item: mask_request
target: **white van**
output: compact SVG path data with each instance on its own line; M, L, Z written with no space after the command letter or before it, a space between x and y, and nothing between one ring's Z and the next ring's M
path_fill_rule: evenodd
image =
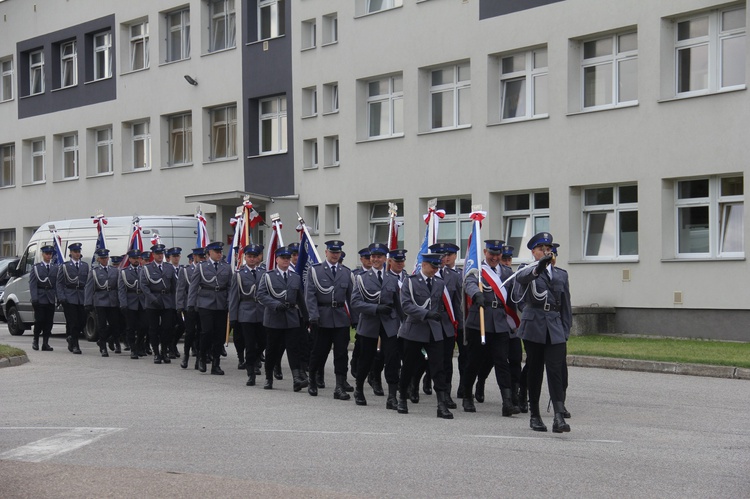
M22 256L15 267L8 270L11 277L5 288L1 305L7 319L8 329L11 335L22 335L24 331L31 328L34 320L30 297L28 277L32 266L42 259L40 249L43 245L52 244L53 239L52 230L56 230L62 240L61 250L67 259L67 245L76 242L82 243L82 257L86 262L91 263L98 233L93 218L49 222L39 227L30 240ZM195 245L197 238L197 222L195 218L183 216L143 216L138 218L142 231L143 247L148 249L155 234L159 235L161 243L168 247L181 247L186 255ZM110 255L124 255L128 250L132 231L133 217L107 217L107 224L103 226L106 247L110 250ZM89 341L96 341L96 334L93 315L88 318L84 333ZM65 320L61 305L57 306L54 320L55 324L64 324Z

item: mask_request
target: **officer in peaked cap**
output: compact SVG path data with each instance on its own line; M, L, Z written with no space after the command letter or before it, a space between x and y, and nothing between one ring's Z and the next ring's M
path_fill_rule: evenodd
M39 351L39 338L41 334L43 340L42 351L53 351L53 347L49 346L49 340L54 321L54 316L56 301L56 285L58 270L58 265L52 262L55 251L54 246L50 245L41 246L42 261L34 265L29 275L29 287L34 315L33 341L32 348Z
M167 353L172 343L172 338L174 323L175 296L174 291L176 284L174 269L170 264L164 261L166 248L162 243L151 246L151 251L153 255L153 261L143 266L139 279L141 288L145 298L145 309L149 327L149 340L154 352L154 364L172 363Z
M175 284L173 288L173 294L175 303L173 325L173 329L171 343L168 347L167 355L171 359L179 358L180 354L177 347L184 331L184 318L182 313L176 310L176 291L179 274L182 267L180 264L182 248L178 247L172 247L165 251L167 263L174 269L175 279Z
M510 335L515 328L516 312L512 300L506 300L502 289L503 283L512 273L511 269L500 264L504 241L495 239L485 240L484 260L481 264L481 287L477 274L469 274L465 281L465 293L473 299L466 322L466 332L469 345L469 359L464 380L464 392L463 407L465 412L476 412L473 400L473 386L483 364L489 361L495 369L502 400L502 415L508 417L520 413L520 408L513 404L510 373L508 361ZM484 318L486 346L482 344L480 329L480 313Z
M115 300L114 313L115 317L110 335L108 344L110 349L119 355L122 351L122 347L121 343L125 343L125 351L129 350L127 339L125 333L125 318L120 309L119 302L118 292L115 290ZM125 257L121 255L110 255L109 262L110 266L117 271L119 284L119 268Z
M97 342L102 357L108 357L107 344L110 336L113 332L117 319L116 312L119 308L117 292L118 280L118 270L108 265L109 255L109 250L105 248L99 248L94 252L99 265L92 267L89 273L85 287L85 296L84 300L86 312L96 314Z
M69 351L75 354L81 354L79 343L79 337L83 331L86 321L85 300L85 284L88 276L89 265L81 259L82 243L73 243L68 246L70 260L59 266L56 285L57 297L58 301L62 303L66 321L66 337Z
M545 366L552 405L554 409L553 433L570 432L570 427L564 418L566 410L564 405L565 395L563 376L566 354L566 343L569 336L572 320L570 293L567 273L550 265L552 261L553 237L549 232L540 232L532 237L527 244L536 263L523 268L518 272L516 280L519 289L513 292L518 296L523 296L525 305L522 321L517 334L523 341L527 356L530 426L533 431L547 431L540 414L539 403Z
M181 366L183 369L187 369L191 350L196 351L197 336L196 332L199 323L199 319L196 311L192 310L188 310L187 302L188 298L189 285L198 265L204 260L205 254L205 249L200 247L193 249L190 255L192 258L189 265L184 266L179 270L176 287L175 300L176 313L182 313L184 317L184 325L185 335L184 348ZM194 368L199 369L198 355L196 357Z
M352 275L356 276L366 272L370 269L372 265L370 261L370 251L368 246L359 250L358 253L360 262L360 266L352 270ZM361 348L360 342L358 337L355 332L355 340L351 360L351 372L356 374L358 366L358 360ZM352 317L352 326L356 332L358 318L356 315Z
M223 376L224 372L220 367L220 360L227 328L228 302L229 289L233 273L230 265L222 257L223 243L219 242L207 244L208 259L200 263L190 282L188 298L188 307L197 311L200 319L201 331L199 371L206 372L206 361L208 349L211 348L213 356L211 374Z
M148 327L144 312L145 299L141 290L139 281L141 261L141 252L137 249L132 249L127 252L128 265L119 271L118 286L118 303L125 320L125 327L127 342L131 350L130 359L136 359L146 355L143 346Z
M404 280L408 275L404 269L406 260L406 253L409 251L405 249L393 249L388 254L388 261L389 273L390 273L398 278L400 287Z
M324 370L327 355L333 345L334 369L336 377L335 399L347 400L351 397L347 392L354 389L346 382L348 363L348 346L350 338L350 327L351 321L346 306L350 302L353 286L352 274L348 267L338 264L344 243L338 240L326 241L325 260L310 267L305 285L306 306L309 314L310 326L315 338L310 359L310 383L308 391L313 396L317 395L317 382L315 378L316 373Z
M554 267L555 272L560 272L565 274L567 280L567 271L557 265L559 243L553 242L551 251L553 258L550 265ZM567 355L565 361L563 368L563 403L565 402L568 382ZM563 404L563 415L565 419L572 418L570 414ZM525 381L525 377L522 377L522 381Z
M287 246L291 254L291 266L294 270L296 267L299 256L299 252L300 244L297 242L291 243Z

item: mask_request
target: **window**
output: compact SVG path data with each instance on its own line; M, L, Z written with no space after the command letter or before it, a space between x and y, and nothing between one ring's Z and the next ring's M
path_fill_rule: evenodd
M324 95L323 98L324 113L333 113L339 111L339 88L337 82L333 82L324 85L323 88Z
M389 202L379 202L370 204L370 242L376 242L388 244L389 240L389 227L390 221ZM403 228L404 218L404 207L403 202L396 202L397 212L395 219L397 225L398 237L398 248L404 248L404 232Z
M744 176L713 177L676 181L677 256L700 257L731 257L744 256Z
M305 223L309 225L311 234L318 234L320 229L319 210L319 206L306 206L304 210L305 214Z
M285 35L285 0L260 0L258 4L259 12L258 21L259 19L259 40L264 40Z
M71 41L62 44L60 48L61 70L60 77L61 75L60 87L63 88L77 85L77 45L75 41Z
M169 128L169 151L168 164L171 166L188 164L192 164L192 116L190 112L185 114L175 115L168 118Z
M458 258L462 258L466 253L468 245L468 239L472 230L472 222L469 217L472 211L470 198L453 198L449 199L438 199L436 209L439 210L445 210L445 217L439 221L438 228L438 237L437 242L446 242L453 243L459 246L461 250Z
M130 40L130 66L131 71L135 71L148 68L149 66L149 25L148 20L129 26Z
M39 139L31 141L31 154L30 183L41 183L45 182L45 156L46 150L45 139Z
M365 13L373 13L382 11L402 6L404 0L360 0L360 2L364 2L365 6Z
M308 20L302 21L301 28L301 46L302 50L311 49L316 47L317 32L317 28L316 19L313 18Z
M525 249L529 239L536 233L549 230L549 192L544 190L539 192L506 194L503 197L504 217L503 215L504 239L507 244L514 247L513 256L517 258L521 249Z
M16 244L15 229L4 229L0 231L0 250L1 256L16 256Z
M676 93L681 96L685 95L715 92L722 90L736 88L745 88L746 10L744 6L709 12L694 17L676 20L675 41Z
M547 116L548 72L547 49L545 47L500 57L500 116L502 121L509 121L543 116Z
M112 36L111 31L94 35L94 80L98 80L108 78L112 76Z
M260 154L269 154L282 153L287 151L287 104L285 96L260 100Z
M340 166L339 149L339 135L331 136L324 137L324 166Z
M624 104L632 104L637 102L637 54L637 32L627 32L583 42L582 61L583 101L583 108L613 107Z
M209 0L209 6L211 23L209 28L210 38L209 52L222 50L236 46L236 23L235 0Z
M12 59L8 59L0 61L0 102L11 100L13 97L13 64Z
M302 117L312 117L317 115L317 86L305 88L302 89Z
M166 13L168 38L167 39L167 53L166 62L172 62L190 58L190 13L189 9Z
M462 127L470 124L471 105L470 100L471 83L470 66L468 62L430 71L430 129L435 130Z
M150 121L134 122L131 127L132 133L132 170L140 170L149 169L151 166L150 160L151 160Z
M584 256L588 259L611 259L638 255L638 194L637 185L621 185L623 186L587 188L583 190L584 242Z
M77 179L79 175L78 168L78 136L76 132L72 134L64 135L61 137L62 145L62 180Z
M303 169L313 169L318 168L318 143L317 139L307 139L303 141Z
M9 187L15 185L15 144L5 144L0 146L0 187Z
M100 129L94 131L96 142L96 174L105 174L113 172L113 144L112 127Z
M367 102L368 138L376 138L403 135L403 79L401 74L367 82Z
M233 158L237 157L237 109L236 105L231 105L212 109L210 110L211 130L211 160Z
M42 50L40 50L29 53L29 68L30 74L29 85L29 95L35 95L44 93L45 89L44 79L45 81L44 64L44 54Z
M322 36L322 41L323 45L332 44L338 42L338 22L337 13L331 13L323 16L322 21L322 27L323 31Z
M340 205L336 204L336 205L325 205L326 215L326 234L339 234L341 226L340 219Z

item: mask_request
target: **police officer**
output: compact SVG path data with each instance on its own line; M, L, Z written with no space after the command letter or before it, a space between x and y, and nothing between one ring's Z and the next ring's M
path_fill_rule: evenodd
M79 343L79 337L85 327L86 319L86 312L84 307L85 291L85 284L88 276L89 265L81 259L81 243L73 243L68 246L70 260L59 266L56 285L57 297L58 301L62 303L66 321L66 327L68 350L75 354L81 354Z
M187 369L191 350L197 342L197 331L199 320L196 310L189 311L187 306L188 298L189 285L197 266L205 258L205 252L204 248L194 248L190 256L191 261L190 264L181 268L177 280L175 302L176 310L178 314L184 314L184 320L185 338L183 356L181 363L182 368ZM198 357L196 356L194 368L197 370L199 367Z
M478 276L474 273L469 274L465 281L466 294L472 298L472 303L466 322L466 332L469 345L469 360L464 381L464 392L463 407L465 412L476 412L472 397L474 383L483 363L489 359L494 367L502 399L502 415L508 417L520 413L519 407L512 404L510 370L508 362L509 341L512 328L509 322L508 314L515 314L515 306L509 298L506 303L501 291L502 284L512 273L511 269L500 264L504 240L485 240L484 259L481 266L482 278L480 291ZM480 329L480 312L484 317L486 345L482 345Z
M141 251L132 248L127 254L128 258L128 266L119 271L118 286L118 300L120 309L125 318L127 340L131 348L130 358L136 360L145 355L142 345L147 329L144 325L145 321L143 317L145 302L145 298L140 287L139 276Z
M140 286L145 298L145 308L149 326L149 338L154 354L154 364L171 363L168 353L168 349L171 345L172 331L174 324L174 311L175 307L174 298L175 280L174 267L164 261L165 247L162 243L151 246L151 251L153 255L153 261L145 265L140 274Z
M201 331L200 335L199 372L207 372L206 361L208 349L213 351L211 374L223 376L224 372L220 367L220 360L226 333L228 314L228 295L233 273L230 265L222 258L223 248L223 242L214 242L206 246L209 258L199 264L190 281L188 300L188 310L194 309L199 314Z
M565 365L566 351L566 342L569 336L572 322L572 313L568 277L567 273L551 267L553 236L547 232L540 232L532 237L527 244L536 263L528 266L519 271L516 278L518 285L514 291L525 303L522 319L518 334L523 341L527 357L530 425L533 431L548 431L540 416L539 403L543 375L546 367L547 381L554 412L553 433L570 432L570 427L565 420L563 369Z
M54 351L49 344L49 340L54 321L54 317L56 302L56 285L58 270L58 265L51 262L55 251L54 246L50 245L41 246L42 261L33 266L29 278L29 286L34 316L33 342L32 346L33 350L39 350L39 338L41 334L43 340L42 351Z
M418 363L424 357L423 350L427 356L437 396L437 417L445 419L454 419L447 406L447 384L445 379L444 358L444 350L446 333L444 326L447 313L442 299L445 286L445 282L437 275L443 255L432 253L423 253L420 271L406 279L401 290L401 305L406 317L397 335L403 340L403 362L399 383L399 397L397 411L402 414L408 414L407 387L413 376Z
M373 243L369 245L372 266L369 271L356 276L351 298L352 312L359 316L358 325L358 332L361 350L353 396L357 405L368 405L363 392L364 381L370 375L374 357L379 349L383 353L388 394L386 409L397 409L397 400L396 396L399 372L398 341L397 337L401 315L399 283L398 278L386 271L385 264L388 249L385 244ZM378 382L381 374L377 372Z
M300 329L300 315L306 319L307 315L305 308L301 277L291 269L291 253L288 247L280 247L275 252L276 268L263 274L258 291L258 299L265 307L263 315L263 324L267 332L267 344L265 370L266 380L264 389L273 389L273 372L275 365L280 363L284 344L287 348L287 357L293 376L293 388L296 393L308 385L301 377L299 370L299 346L298 336Z
M351 271L353 276L357 276L366 272L371 268L370 253L369 247L365 247L358 251L360 263L360 266ZM355 330L355 338L351 361L351 372L356 375L358 366L358 362L361 346L356 333L358 317L355 315L352 319L352 326Z
M568 386L568 378L567 355L563 367L563 417L567 419L571 418L571 414L564 405ZM567 279L567 271L557 265L559 243L554 243L553 241L551 250L553 258L550 265L554 266L556 272L564 272ZM525 376L521 378L524 383L524 393L526 390L525 385L526 381ZM548 406L548 413L549 411L549 404Z
M266 335L263 325L264 308L258 300L258 288L265 271L259 267L263 245L251 244L245 247L243 251L245 263L236 271L232 280L229 295L229 312L230 324L235 337L242 336L244 352L238 352L238 356L244 361L246 370L248 375L247 386L254 386L256 375L255 367L258 348L258 337Z
M170 343L167 353L170 359L175 359L181 357L177 346L185 330L183 312L176 309L176 298L177 284L180 272L183 267L180 263L182 248L178 247L173 247L166 250L166 258L174 270L174 274L173 299L175 303L173 311L174 314L171 345Z
M113 325L116 320L115 312L118 307L118 299L117 295L118 277L117 270L109 265L109 250L105 248L98 248L95 252L98 265L94 265L90 270L85 287L85 310L89 313L94 313L96 318L97 342L102 357L108 357L107 345L109 337L113 330Z
M119 305L118 288L114 291L115 297L114 314L115 318L111 326L112 330L109 339L109 348L118 354L122 353L122 343L126 351L130 350L125 333L125 318L120 309ZM109 261L110 265L115 271L118 276L118 287L119 285L119 269L124 257L120 255L110 255Z

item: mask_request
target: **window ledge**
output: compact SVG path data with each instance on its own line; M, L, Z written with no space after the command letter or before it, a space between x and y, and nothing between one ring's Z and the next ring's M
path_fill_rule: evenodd
M148 70L151 67L144 67L144 68L133 70L128 71L120 73L120 76L130 75L131 74L140 73Z
M336 230L338 231L329 232L325 232L324 235L328 236L329 235L340 235L340 230Z
M184 59L180 59L172 61L164 61L158 64L159 67L171 65L190 60L190 57L188 57Z
M688 99L698 98L716 95L731 93L741 91L745 91L747 88L746 84L741 86L734 87L727 89L711 92L692 93L685 95L679 95L662 99L657 100L658 103L663 103L687 100Z
M15 184L11 184L13 185L0 186L0 190L7 189L15 188L16 186Z
M88 179L86 180L91 179L105 177L109 177L114 175L114 171L110 171L112 172L100 173L101 174L88 175L84 178Z
M96 84L97 83L103 82L107 80L111 80L113 77L114 76L111 76L103 78L87 81L84 82L84 85ZM67 88L71 88L69 87L64 87Z
M340 163L334 163L336 164L324 165L323 168L325 169L336 168L340 167Z
M573 265L578 264L612 264L635 263L639 263L640 259L637 257L633 258L611 259L600 259L596 260L592 259L580 260L570 260L566 263Z
M203 161L202 165L208 165L221 163L225 163L239 160L239 156L233 156L235 157L220 158L210 159Z
M263 153L256 155L247 156L246 159L255 159L262 158L270 156L275 156L280 155L287 154L288 150L283 150L285 151L279 151Z
M318 167L316 166L306 166L301 169L304 171L313 171L318 170Z
M614 106L593 108L589 109L585 109L578 111L567 113L566 116L573 116L584 115L601 112L611 111L630 108L638 107L640 103L637 102L629 104L623 104Z
M316 113L314 114L313 114L301 116L301 119L307 119L316 117L319 115Z
M45 92L39 92L39 93L24 95L20 96L19 99L22 100L41 96L45 95Z
M195 164L191 162L190 163L186 163L178 164L168 165L161 167L161 170L167 170L178 169L186 167L191 167Z
M122 172L123 175L130 174L145 172L148 172L152 170L150 166L146 168L130 169Z
M362 143L368 143L381 141L385 140L398 139L404 138L406 136L402 133L388 136L373 137L356 141L357 144Z
M379 10L374 12L366 13L354 16L354 19L358 19L365 18L370 16L379 14L381 13L403 8L403 4L399 6L393 7Z
M227 47L222 49L206 52L201 54L201 57L211 56L212 55L231 51L236 49L236 45L231 47Z
M529 122L549 119L549 114L540 115L526 118L517 118L500 121L496 121L487 123L487 127L495 126Z
M417 133L418 136L436 134L461 130L470 129L472 128L472 125L461 125L463 126L454 127L429 130Z
M280 35L276 37L274 37L247 42L246 45L247 46L255 45L260 44L264 42L268 42L272 40L280 39L281 38L285 38L285 33L284 35Z
M79 85L77 84L73 85L62 87L50 89L50 93L54 93L58 92L75 88Z
M737 257L697 257L675 258L665 258L661 259L661 263L668 263L691 262L711 262L734 261L744 261L747 259L743 256L739 256Z
M12 96L11 98L4 100L0 101L0 104L12 102L14 99Z
M315 45L307 47L305 47L301 48L300 52L304 52L311 51L317 48L317 46Z
M322 113L323 116L334 115L339 113L339 112L338 108L337 110L327 111Z
M76 176L76 177L65 178L63 179L53 180L53 183L61 183L75 181L79 180L80 177Z
M46 184L46 180L42 181L38 181L24 184L22 184L22 187L28 187L33 186L44 185Z
M322 44L322 45L320 46L325 47L336 45L339 43L338 40L334 40L334 41L327 42Z

